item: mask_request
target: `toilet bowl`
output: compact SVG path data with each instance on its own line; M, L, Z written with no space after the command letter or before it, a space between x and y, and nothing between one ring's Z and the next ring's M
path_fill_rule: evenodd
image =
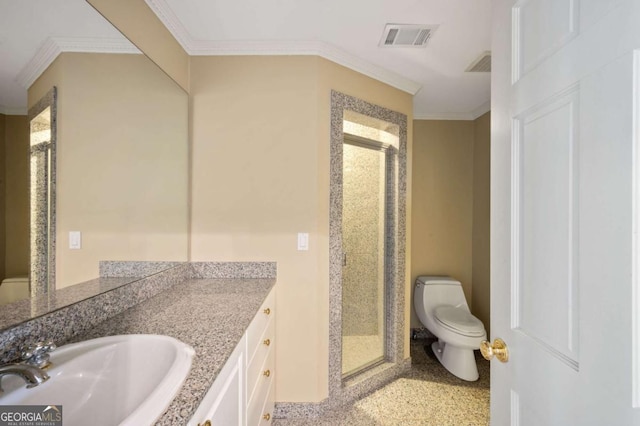
M475 357L473 351L479 349L482 341L487 339L483 323L471 314L462 289L460 282L450 277L434 276L419 276L416 281L414 303L417 315L423 325L439 339L431 345L433 350L440 363L450 372L463 380L474 381L479 378Z

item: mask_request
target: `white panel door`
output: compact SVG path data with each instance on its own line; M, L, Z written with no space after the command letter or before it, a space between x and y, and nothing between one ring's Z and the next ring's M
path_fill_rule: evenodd
M507 343L511 358L506 364L494 359L491 366L491 424L497 425L640 425L640 292L638 288L638 165L640 73L640 0L493 0L492 77L491 235L492 339L500 337Z

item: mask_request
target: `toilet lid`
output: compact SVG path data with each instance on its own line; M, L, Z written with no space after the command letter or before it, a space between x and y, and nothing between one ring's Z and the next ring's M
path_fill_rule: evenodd
M485 332L483 323L466 310L464 309L451 306L441 306L434 309L435 318L444 326L458 333L470 336L482 336Z

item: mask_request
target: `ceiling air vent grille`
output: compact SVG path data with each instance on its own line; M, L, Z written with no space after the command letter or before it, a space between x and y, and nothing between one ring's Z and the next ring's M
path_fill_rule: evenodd
M381 47L425 47L432 36L438 25L419 25L397 24L387 24L379 45Z
M465 71L466 72L491 72L491 51L485 51L477 58L473 61Z

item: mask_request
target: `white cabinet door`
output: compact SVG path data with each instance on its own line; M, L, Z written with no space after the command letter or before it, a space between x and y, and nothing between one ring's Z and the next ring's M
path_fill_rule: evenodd
M491 239L491 338L502 337L509 347L510 360L503 364L494 359L491 366L491 424L496 425L640 425L640 294L638 284L639 164L638 160L640 87L639 55L640 43L640 0L493 0L492 73Z
M245 400L244 393L244 382L245 368L244 349L245 343L244 336L221 371L198 408L196 412L188 424L188 426L193 426L204 425L207 420L211 421L211 425L240 426L244 425Z
M225 426L257 424L261 414L254 409L249 417L247 413L250 398L252 408L261 409L265 404L267 394L271 395L271 402L266 407L270 409L268 418L270 419L273 406L273 382L274 360L273 343L275 339L273 318L275 294L274 288L265 301L220 372L187 426L195 426L204 425L208 419L213 426L221 425Z

